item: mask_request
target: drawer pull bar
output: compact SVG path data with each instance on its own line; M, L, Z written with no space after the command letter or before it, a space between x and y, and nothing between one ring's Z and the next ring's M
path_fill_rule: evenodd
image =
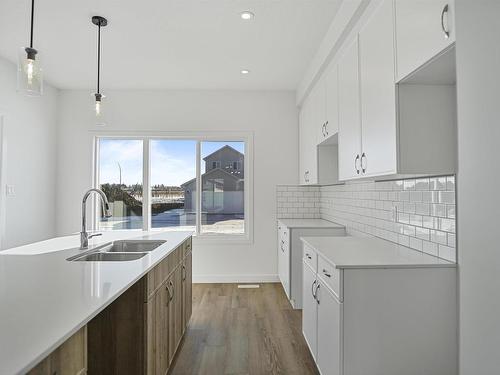
M310 254L306 253L306 257L311 260L312 258Z
M326 269L323 269L323 274L328 277L331 277L331 274L329 273L328 272Z

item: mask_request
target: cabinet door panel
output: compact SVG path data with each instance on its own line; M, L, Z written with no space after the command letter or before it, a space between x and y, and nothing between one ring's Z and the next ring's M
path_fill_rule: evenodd
M393 0L384 0L360 32L359 37L359 52L361 92L362 156L362 175L369 176L397 173L397 139L395 74L394 51Z
M318 308L318 335L317 339L318 343L318 352L316 360L317 365L322 375L337 375L341 374L341 342L342 338L341 333L341 304L334 295L330 292L322 281L319 281L320 287L317 292L317 297L319 301Z
M307 100L303 105L300 112L299 123L299 182L302 186L307 183L307 171L308 167L307 152L308 147L307 140L307 123L309 114L309 110Z
M317 129L315 126L315 113L314 98L310 95L305 101L301 112L299 128L299 143L300 147L299 151L300 155L300 173L299 180L301 184L313 184L317 183Z
M147 333L146 349L147 355L147 375L163 374L167 371L169 363L169 338L168 325L169 321L168 312L168 301L169 295L165 284L163 284L148 301L146 305Z
M360 172L359 162L361 145L361 130L360 107L358 59L358 42L356 38L347 49L339 62L338 68L339 88L339 180L345 180L360 177L360 173L357 172L355 165L356 161Z
M282 236L279 240L278 252L279 270L279 276L283 286L285 292L288 298L290 298L290 257L289 240L285 238L285 234L282 234ZM285 232L288 233L288 231Z
M398 76L398 80L402 79L414 71L439 53L455 41L454 12L454 0L395 0L396 19L397 54ZM442 17L443 8L448 4L448 15L444 17L445 28L450 31L447 39L442 27Z
M186 257L183 265L184 269L183 282L183 309L182 313L183 317L183 321L182 326L184 331L189 323L191 317L192 309L192 252L189 252Z
M316 284L316 275L307 264L303 263L303 300L302 323L303 334L309 346L309 348L314 359L317 357L317 303L312 293Z
M326 75L326 119L325 130L326 138L330 137L337 133L339 128L339 117L338 88L338 67L334 66Z

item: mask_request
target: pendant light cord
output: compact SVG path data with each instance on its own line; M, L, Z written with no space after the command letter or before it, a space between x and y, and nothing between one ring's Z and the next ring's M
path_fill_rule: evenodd
M33 38L34 20L34 0L32 0L31 15L31 27L30 44L30 48L33 48Z
M100 36L101 28L101 24L99 21L98 28L98 58L97 77L97 92L99 95L100 91L100 61L101 43L101 34Z

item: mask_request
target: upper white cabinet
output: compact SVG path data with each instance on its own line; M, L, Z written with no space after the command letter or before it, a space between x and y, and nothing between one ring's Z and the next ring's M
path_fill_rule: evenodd
M304 103L300 111L299 126L299 174L300 184L316 184L318 181L318 164L317 141L317 134L315 118L317 118L317 113L314 103L310 96Z
M338 68L335 64L326 74L321 82L323 96L321 100L324 110L323 109L324 116L323 121L319 129L319 138L318 136L319 143L322 143L338 133Z
M360 116L359 73L358 48L358 41L356 38L348 47L345 51L344 55L340 58L338 65L339 124L338 147L338 172L340 180L356 178L361 175L361 120Z
M300 120L309 124L301 124L301 146L301 166L301 182L306 183L334 183L340 180L350 180L360 178L402 175L426 175L451 174L456 172L456 84L453 17L454 3L440 0L379 0L370 3L369 12L362 19L355 32L341 49L338 56L314 87L305 102L306 115ZM334 178L324 178L326 170ZM312 129L312 133L305 134L306 129ZM324 163L322 155L327 155Z
M411 73L452 44L455 40L454 13L454 0L395 0L396 20L397 60L397 75L398 81L402 79Z
M396 95L395 76L394 29L393 4L392 0L384 0L359 33L359 49L361 109L362 148L360 157L361 175L366 176L371 176L397 173L397 144Z

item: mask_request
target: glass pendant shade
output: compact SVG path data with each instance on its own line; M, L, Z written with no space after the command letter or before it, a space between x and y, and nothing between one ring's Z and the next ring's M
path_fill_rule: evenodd
M43 72L40 63L40 57L36 50L29 48L20 47L18 57L17 86L18 91L26 93L28 95L35 96L39 96L43 94Z
M102 100L105 96L99 93L95 93L97 94L94 94L95 98L95 114L97 118L101 117L102 113Z

